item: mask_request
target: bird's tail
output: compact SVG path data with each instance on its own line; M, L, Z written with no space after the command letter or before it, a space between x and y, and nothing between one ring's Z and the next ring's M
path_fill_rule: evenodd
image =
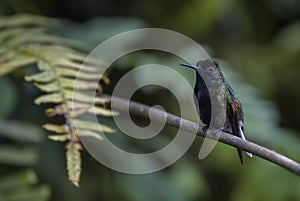
M241 164L245 163L244 162L244 160L243 151L241 149L237 148L237 150Z
M243 132L243 125L242 121L237 122L239 123L238 127L240 136L243 140L247 140L246 139ZM238 150L238 153L242 163L243 163L243 158L242 151L240 150ZM252 153L246 152L247 155L251 158L253 157Z

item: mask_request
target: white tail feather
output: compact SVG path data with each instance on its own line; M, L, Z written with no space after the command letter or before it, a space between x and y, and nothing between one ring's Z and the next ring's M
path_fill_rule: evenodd
M246 139L242 130L243 124L243 122L241 121L239 121L239 131L242 139L246 141ZM246 152L246 153L251 159L253 157L252 153Z

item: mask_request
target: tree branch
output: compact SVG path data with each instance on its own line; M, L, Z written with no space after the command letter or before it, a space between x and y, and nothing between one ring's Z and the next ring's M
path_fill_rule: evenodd
M162 117L167 116L167 124L173 127L178 128L180 127L184 130L190 133L197 133L197 135L202 137L206 137L213 140L217 140L221 142L229 145L249 152L259 157L269 161L278 165L299 176L300 176L300 164L293 160L274 151L268 149L264 147L249 141L245 141L233 135L223 132L218 136L212 134L208 135L202 132L202 126L199 125L191 121L184 119L172 114L163 111L158 109L150 107L146 105L132 101L129 101L129 112L136 115L147 118L149 115L150 108L153 119L159 121ZM109 95L102 95L102 97L110 100L115 105L116 109L123 111L127 110L127 100L121 98L113 97Z

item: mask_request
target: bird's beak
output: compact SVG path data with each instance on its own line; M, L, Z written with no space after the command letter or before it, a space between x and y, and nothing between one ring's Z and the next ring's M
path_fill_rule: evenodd
M199 69L199 67L188 64L180 64L181 66L190 68L195 69Z
M201 70L201 67L199 66L195 66L188 64L180 64L181 66L189 68L196 70Z

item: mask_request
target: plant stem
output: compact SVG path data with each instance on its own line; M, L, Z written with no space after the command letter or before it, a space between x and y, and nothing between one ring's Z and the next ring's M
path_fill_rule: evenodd
M162 117L167 116L167 123L171 126L176 128L180 128L190 133L197 133L197 135L202 137L206 137L213 140L217 140L228 145L238 148L251 153L259 157L269 161L282 167L289 171L294 173L300 177L300 164L293 160L289 158L274 151L259 145L252 142L243 140L240 138L230 134L223 132L217 136L212 134L206 135L202 130L202 126L198 125L199 124L193 122L155 108L152 108L146 105L132 101L129 101L129 112L138 116L148 118L150 109L151 109L151 115L153 120L159 121ZM114 102L115 108L121 111L125 111L128 110L128 100L116 97L113 97L109 95L104 94L100 97L106 98L110 100L110 102Z

